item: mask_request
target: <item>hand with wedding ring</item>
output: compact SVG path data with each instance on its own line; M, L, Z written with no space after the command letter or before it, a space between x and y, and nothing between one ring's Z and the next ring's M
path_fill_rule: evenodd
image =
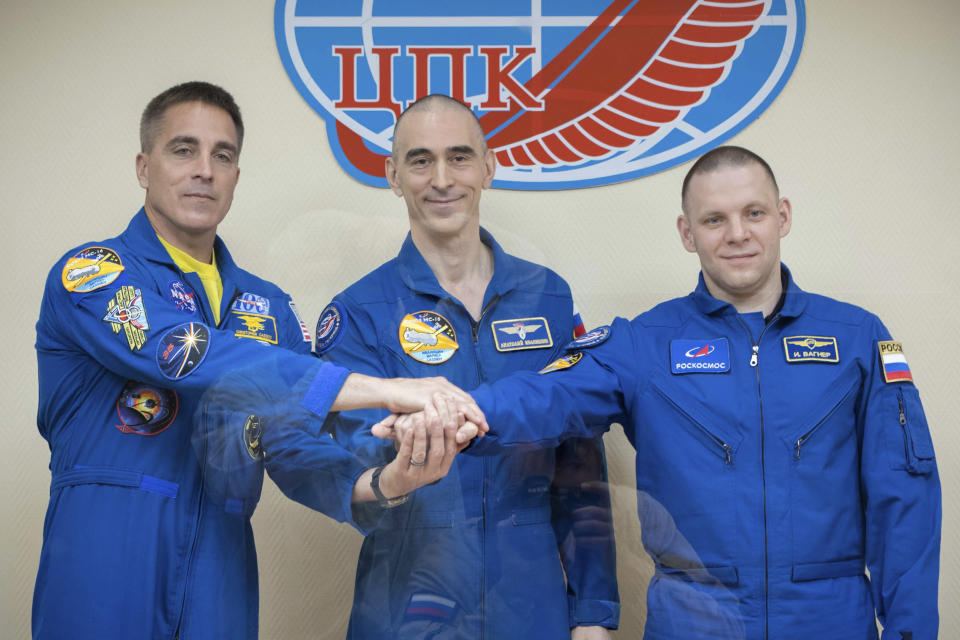
M379 477L379 487L383 495L388 499L400 497L422 486L435 482L447 474L457 453L469 444L469 439L461 442L463 427L465 423L464 415L459 409L458 400L440 392L435 394L425 409L404 422L403 433L395 439L398 455L384 467ZM373 470L369 470L359 478L354 488L353 501L362 501L376 499L369 485ZM477 427L473 425L466 430L475 434Z

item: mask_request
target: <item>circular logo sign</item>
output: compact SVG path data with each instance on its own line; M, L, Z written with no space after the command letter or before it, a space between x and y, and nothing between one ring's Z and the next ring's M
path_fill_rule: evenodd
M155 435L167 429L176 417L178 409L178 397L175 391L150 386L134 381L128 381L117 398L117 412L121 422L117 427L121 432L149 436Z
M404 316L399 329L399 338L402 349L409 356L420 362L430 364L440 364L450 359L458 348L455 332L450 322L442 316L432 311L421 311Z
M277 47L288 74L303 98L325 119L329 141L341 167L363 183L386 187L383 158L390 153L393 127L404 107L428 93L445 93L467 104L477 113L499 165L493 187L527 190L568 189L616 183L664 170L716 147L760 116L784 87L799 57L804 33L803 0L617 0L585 3L554 0L531 3L497 0L480 3L390 2L383 0L343 3L319 3L307 0L278 0L274 9Z

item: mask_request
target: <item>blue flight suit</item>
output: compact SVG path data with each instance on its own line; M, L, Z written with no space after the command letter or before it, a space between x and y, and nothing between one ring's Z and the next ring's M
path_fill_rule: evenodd
M574 352L543 375L520 374L473 392L491 425L491 433L468 449L478 454L496 452L505 444L531 442L552 445L563 437L602 433L612 419L621 423L636 452L636 471L644 545L657 567L647 595L646 640L715 638L875 640L875 613L884 627L883 640L935 640L938 626L937 593L941 515L940 490L932 443L918 393L906 368L883 354L900 349L877 317L857 307L799 290L783 267L786 289L781 308L766 322L760 313L738 314L733 306L711 297L702 279L693 294L664 303L630 321L621 318L597 333L592 346Z
M354 601L348 637L360 639L385 638L568 638L570 627L582 625L618 626L619 609L610 507L601 440L589 438L571 442L557 450L539 449L487 458L457 457L447 477L411 493L408 503L384 510L374 502L355 509L355 518L367 534L358 562ZM463 305L443 289L408 235L398 255L335 297L318 320L316 353L360 373L389 377L443 376L464 389L522 370L537 370L552 359L574 334L574 310L568 285L550 270L505 254L484 229L480 239L494 251L494 273L485 293L481 318L475 323ZM344 412L328 421L337 439L373 466L393 458L394 446L371 436L368 426L382 415L379 411ZM576 536L592 517L600 528L590 540ZM586 509L600 506L601 516L591 516Z
M329 485L321 509L340 520L349 520L352 486L364 465L322 432L322 422L348 372L308 356L310 336L283 290L238 268L219 237L214 246L224 293L217 327L198 276L177 269L141 209L119 237L74 248L55 264L48 277L37 327L39 382L38 427L51 448L51 490L33 606L34 638L108 639L117 638L257 638L258 602L256 556L249 518L259 498L264 464L296 469L298 459L275 461L262 453L276 443L316 442Z

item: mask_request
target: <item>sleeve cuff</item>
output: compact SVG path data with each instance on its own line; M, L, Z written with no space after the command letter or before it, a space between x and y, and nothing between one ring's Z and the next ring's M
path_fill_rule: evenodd
M303 407L320 417L321 419L325 418L334 402L350 371L328 362L324 362L321 366L310 385L301 403Z
M619 627L620 603L615 601L595 600L579 600L572 596L568 596L569 615L571 628L579 626L601 626L611 629L615 629Z

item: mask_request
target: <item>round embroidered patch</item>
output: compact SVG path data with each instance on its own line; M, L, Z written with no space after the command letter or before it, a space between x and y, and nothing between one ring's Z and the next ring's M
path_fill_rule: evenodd
M209 330L204 324L197 322L190 322L179 325L163 334L159 340L156 359L161 374L167 378L175 380L186 377L201 365L209 349L211 335Z
M255 460L259 459L263 453L261 442L262 430L262 425L258 416L254 415L249 415L246 419L242 431L242 437L245 449L250 456Z
M117 412L121 423L115 426L122 432L148 436L156 435L167 429L176 417L178 409L178 397L175 391L151 386L133 381L127 381L116 401Z
M122 262L118 254L109 248L95 246L85 248L67 260L62 271L62 283L66 290L75 293L87 293L108 285L115 281L124 269Z
M572 341L565 346L566 350L570 351L593 347L603 343L609 338L611 331L609 326L600 326L584 334L578 338Z
M399 339L401 347L406 354L418 361L429 364L439 364L445 362L451 358L459 347L454 329L449 321L441 315L431 311L420 311L405 316L401 322L399 329Z
M178 310L187 314L195 314L197 311L197 304L196 295L191 288L180 280L172 280L168 283L169 297L170 300Z
M342 331L346 318L346 313L344 308L339 302L333 301L323 311L319 317L316 329L315 351L318 355L324 353L334 347L339 341L343 334Z

